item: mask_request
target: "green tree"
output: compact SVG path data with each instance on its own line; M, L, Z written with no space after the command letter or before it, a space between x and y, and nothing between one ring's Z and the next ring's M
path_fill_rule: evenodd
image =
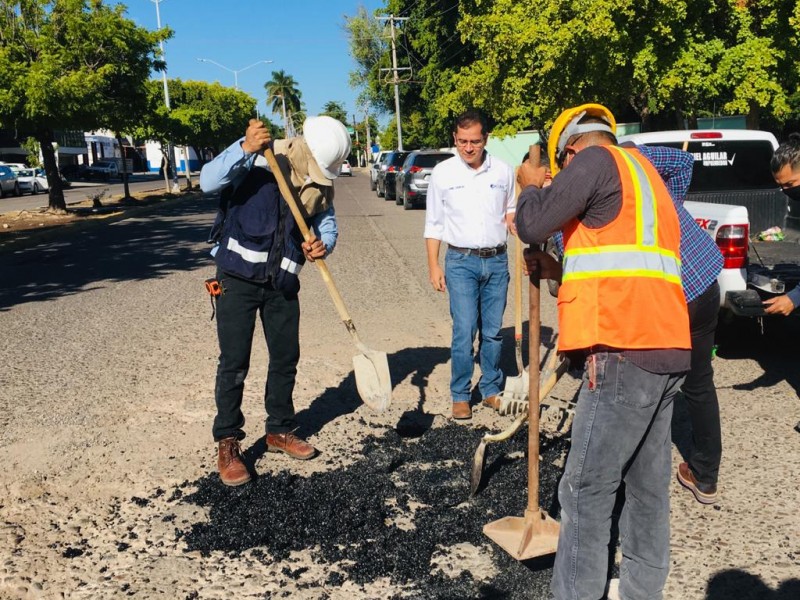
M343 103L335 101L327 101L323 107L321 114L330 116L346 124L348 123L348 115Z
M146 106L145 84L152 70L165 68L158 58L158 43L172 35L168 29L152 32L140 27L125 17L125 9L122 5L109 6L98 0L20 0L3 2L0 6L0 125L29 133L40 143L49 185L49 205L51 210L63 211L66 207L54 152L54 129L90 130L104 128L119 132L141 116Z
M272 72L272 79L265 83L264 87L268 95L267 102L271 104L272 112L281 116L286 122L291 113L298 113L302 111L302 94L298 87L298 84L291 75L288 75L285 71L281 70Z
M440 100L453 90L455 74L475 59L476 46L461 35L458 28L464 7L475 3L455 0L434 0L424 3L408 0L388 0L386 9L375 12L381 14L408 17L407 21L396 23L395 40L399 67L406 69L400 72L399 95L404 147L437 147L448 144L449 136L454 112L460 112L456 107L443 104ZM368 104L384 112L395 112L394 93L390 69L392 65L389 28L360 7L356 15L346 19L345 28L357 67L350 75L350 85L360 91L359 105ZM382 143L386 148L390 138L397 144L396 130L390 137L382 136Z

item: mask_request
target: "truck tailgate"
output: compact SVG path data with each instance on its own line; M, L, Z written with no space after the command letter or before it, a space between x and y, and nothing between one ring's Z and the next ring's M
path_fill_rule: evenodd
M750 224L750 232L751 238L756 236L760 232L776 225L782 229L786 228L786 219L788 211L788 197L779 189L774 190L737 190L721 192L689 193L686 199L690 201L717 204L723 204L743 206L747 208Z

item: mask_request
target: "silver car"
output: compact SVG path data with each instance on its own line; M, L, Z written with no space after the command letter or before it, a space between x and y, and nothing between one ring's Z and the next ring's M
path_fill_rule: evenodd
M410 153L403 164L401 171L397 175L395 181L396 190L395 199L397 205L403 205L405 210L409 210L415 206L425 206L429 178L434 166L443 161L453 156L453 152L434 150L418 150Z
M0 198L4 197L7 193L11 193L15 196L19 196L21 194L20 187L16 173L8 165L0 165Z

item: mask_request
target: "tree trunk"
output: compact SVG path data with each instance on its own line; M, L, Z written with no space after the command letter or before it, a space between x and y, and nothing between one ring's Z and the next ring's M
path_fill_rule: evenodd
M126 162L126 158L121 136L119 132L116 132L116 138L122 155L121 170L124 188L124 200L130 199L129 186L129 174L127 168Z
M49 188L49 211L53 212L62 213L66 212L66 206L61 179L59 173L55 155L55 151L53 147L54 139L53 131L48 128L37 131L36 138L40 145L43 158L44 166Z
M746 117L746 125L748 129L759 129L760 125L760 107L754 102L750 102L750 109Z

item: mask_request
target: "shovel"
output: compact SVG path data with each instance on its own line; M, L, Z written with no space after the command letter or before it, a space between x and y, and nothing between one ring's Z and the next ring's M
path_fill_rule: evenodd
M381 351L371 350L362 343L347 309L324 260L319 258L314 261L326 285L340 317L351 336L359 352L353 358L354 375L358 392L364 403L376 412L382 412L390 405L392 390L387 354ZM267 148L264 153L267 162L278 183L281 193L291 210L294 218L305 240L311 241L311 234L300 209L301 202L295 189L287 183L283 172L271 148Z
M505 517L484 526L483 532L518 561L555 553L559 535L559 524L543 510L539 506L539 369L529 369L528 442L528 501L524 517ZM530 276L529 357L531 365L539 365L540 323L540 284L538 272L532 272Z
M527 398L518 406L525 409L509 413L517 416L510 426L497 434L484 434L475 452L470 473L470 496L474 496L479 489L484 469L487 444L501 442L507 440L514 436L528 418L528 402ZM540 405L547 397L562 375L566 372L568 365L567 359L557 353L554 347L547 365L539 378L544 383L540 386L539 397Z
M509 404L526 403L528 398L529 378L523 366L522 355L522 289L521 285L522 271L522 243L519 238L515 236L515 253L514 282L515 286L514 295L515 317L515 353L518 375L506 377L505 386L500 398L501 402L499 410L499 414L509 414Z

